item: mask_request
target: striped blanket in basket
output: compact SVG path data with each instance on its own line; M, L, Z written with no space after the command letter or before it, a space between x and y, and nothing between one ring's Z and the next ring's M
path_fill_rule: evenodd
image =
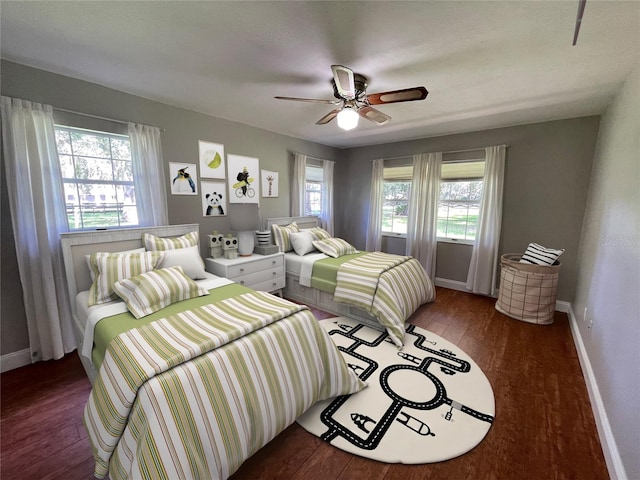
M373 252L351 260L340 266L337 275L337 284L334 295L335 301L356 306L375 316L386 329L393 342L399 347L403 346L405 330L405 322L417 309L420 305L435 299L435 291L422 266L415 258L378 252Z
M111 479L129 478L169 479L190 478L225 479L238 469L242 462L267 443L318 400L358 391L365 386L347 366L326 332L307 308L262 292L252 292L174 315L123 333L110 344L85 409L84 419L96 460L95 475L100 478L109 473Z

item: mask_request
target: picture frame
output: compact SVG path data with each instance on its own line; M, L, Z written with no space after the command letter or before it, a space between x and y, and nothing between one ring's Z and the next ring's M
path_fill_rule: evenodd
M259 175L259 159L254 157L250 157L231 154L227 154L227 161L228 177L227 181L229 196L229 203L259 203L260 182L256 179Z
M226 179L225 171L224 150L224 145L206 141L198 140L199 150L200 176L202 178Z
M261 180L262 198L277 198L279 195L278 187L279 185L279 176L278 172L267 170L261 170Z
M201 181L201 192L203 217L214 217L227 216L228 207L227 204L227 194L226 183L223 181Z
M170 171L169 178L172 195L198 195L197 181L198 177L196 164L180 163L169 162L169 169Z

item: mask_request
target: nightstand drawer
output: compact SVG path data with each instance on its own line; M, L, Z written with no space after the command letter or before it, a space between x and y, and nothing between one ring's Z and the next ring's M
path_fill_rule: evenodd
M283 277L283 273L282 268L271 268L267 270L258 271L254 273L245 274L245 275L232 276L228 277L233 280L233 281L242 285L248 286L253 288L253 285L266 281L275 279L279 277Z
M280 269L282 271L284 263L284 258L282 255L276 256L248 262L228 266L227 273L228 278L235 279L238 277L264 270L270 270L276 268Z
M261 291L271 292L275 290L281 290L285 285L285 278L282 276L276 278L255 284L251 286L254 290Z

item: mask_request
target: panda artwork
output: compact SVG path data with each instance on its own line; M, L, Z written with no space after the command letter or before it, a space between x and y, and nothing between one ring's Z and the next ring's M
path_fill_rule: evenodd
M223 207L221 203L223 196L214 191L213 193L207 193L205 197L207 207L206 210L206 216L210 216L225 215Z

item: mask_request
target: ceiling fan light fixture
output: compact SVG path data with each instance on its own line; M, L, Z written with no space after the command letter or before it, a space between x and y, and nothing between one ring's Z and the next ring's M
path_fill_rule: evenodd
M348 131L354 129L358 125L359 115L355 110L350 107L344 107L337 115L337 122L339 127L343 129Z

